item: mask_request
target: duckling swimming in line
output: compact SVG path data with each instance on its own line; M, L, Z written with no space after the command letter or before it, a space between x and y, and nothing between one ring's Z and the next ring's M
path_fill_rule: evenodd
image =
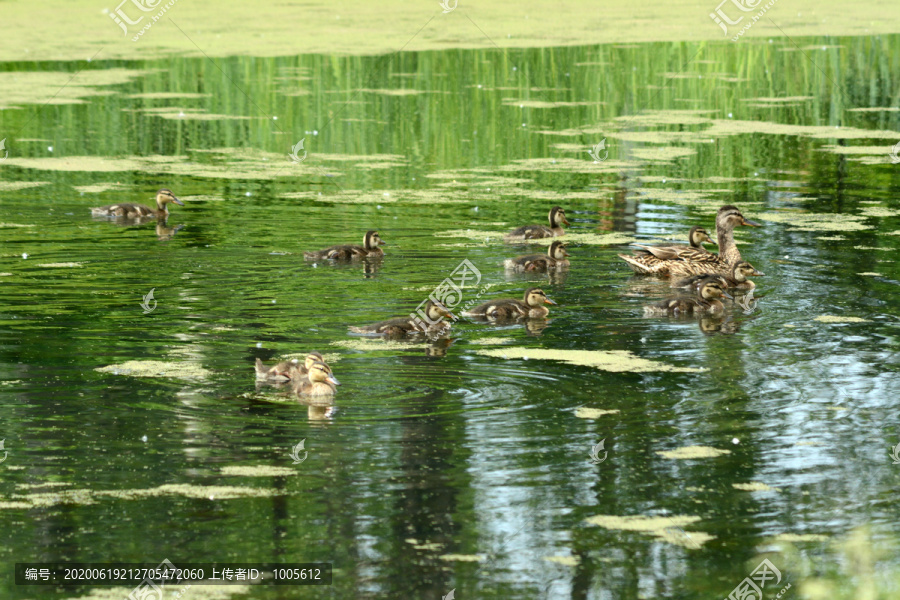
M484 303L462 313L463 316L488 318L495 320L505 320L527 318L543 318L549 314L549 310L543 304L557 304L553 300L549 299L541 288L530 288L525 291L523 300L513 299L500 299Z
M695 297L689 297L665 300L656 304L645 306L644 311L645 315L670 315L674 316L710 313L721 313L724 309L724 304L718 299L723 297L733 299L733 297L726 292L720 276L713 275L704 279L697 291Z
M746 290L751 290L756 287L756 283L746 278L753 276L765 276L763 273L754 268L752 264L746 261L739 261L733 266L731 274L728 276L716 275L722 282L726 288L730 288ZM678 280L672 282L672 287L687 288L696 289L707 276L701 274Z
M507 259L504 263L506 269L518 271L545 271L555 269L564 269L570 267L570 261L566 259L569 255L566 249L567 246L565 242L555 241L549 246L547 254L535 254L519 256L513 259Z
M421 319L412 314L406 317L394 318L364 326L349 326L349 332L364 334L375 334L390 338L402 338L409 335L424 334L430 337L444 335L450 331L450 323L444 321L443 316L452 319L457 319L442 303L428 300L425 307L426 320Z
M346 261L357 260L370 257L380 257L384 255L383 251L379 246L386 244L379 236L378 232L374 230L369 230L364 236L362 246L354 245L340 245L334 246L318 251L314 251L304 252L304 258L308 260L320 260L327 259L341 261Z
M158 191L156 195L157 210L144 205L132 203L122 203L99 207L95 207L90 209L93 216L121 217L131 219L135 219L143 217L154 216L165 219L169 214L167 209L167 205L173 202L181 206L184 206L183 202L176 197L170 189L164 188Z
M323 356L318 352L310 352L305 358L303 365L296 359L286 361L282 361L270 368L266 368L262 361L258 358L256 359L255 368L257 379L274 382L281 382L298 379L306 376L310 368L314 362L325 362Z
M334 376L330 367L322 361L315 361L311 365L307 376L296 381L293 385L293 390L297 395L316 396L329 396L335 394L336 388L340 383Z
M540 225L532 225L520 227L505 235L503 240L510 242L562 236L566 232L561 225L570 225L566 218L565 212L560 206L555 206L549 211L548 218L550 226Z

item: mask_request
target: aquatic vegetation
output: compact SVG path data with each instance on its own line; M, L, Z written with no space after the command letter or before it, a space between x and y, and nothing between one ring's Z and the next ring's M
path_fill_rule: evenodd
M578 407L575 412L575 417L586 419L597 419L605 415L616 414L620 412L618 409L601 409L586 407Z
M731 451L726 449L721 449L705 446L688 446L669 451L658 451L655 453L665 458L682 460L708 458L713 458L731 453Z
M212 373L195 363L183 362L167 362L151 360L134 360L93 369L98 372L135 377L160 377L192 380L197 379L207 379Z
M60 262L56 263L38 263L37 266L47 268L79 268L84 266L83 263L75 262Z
M542 557L545 561L561 565L574 567L579 565L581 561L578 556L563 555L561 556L548 556Z
M49 182L22 182L0 181L0 191L14 191L47 185L49 185Z
M871 322L867 319L851 316L827 315L819 315L812 320L824 323L860 323Z
M220 471L223 476L256 477L270 477L295 476L299 474L298 470L286 467L279 467L267 465L234 465L222 467Z
M756 492L761 492L782 491L778 488L773 487L761 482L750 482L746 483L733 483L732 487L738 490Z
M678 367L638 357L630 352L621 350L611 351L565 350L535 348L513 347L505 347L500 349L492 349L476 350L477 354L490 357L508 359L553 360L581 366L586 366L609 372L680 372L684 373L701 372L705 369L685 367Z
M587 523L612 530L630 531L649 534L665 542L690 548L698 548L715 537L703 532L685 531L683 528L699 521L701 517L680 515L664 516L632 516L596 515L586 519Z

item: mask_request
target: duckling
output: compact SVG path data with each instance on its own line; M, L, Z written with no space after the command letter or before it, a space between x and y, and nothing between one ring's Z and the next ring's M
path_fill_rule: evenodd
M121 217L131 219L135 219L143 217L154 216L165 219L169 214L167 207L168 204L173 202L181 206L184 206L183 202L176 197L169 189L163 188L157 192L156 197L157 209L155 210L145 205L130 203L122 203L99 207L95 207L90 209L93 216Z
M701 284L694 297L679 298L666 300L652 305L644 306L644 315L673 315L710 314L721 313L724 309L724 304L718 299L722 297L733 299L726 291L718 276L713 276L705 279Z
M525 292L523 300L513 299L502 299L486 302L462 313L464 316L489 318L495 320L505 320L527 318L543 318L549 314L549 309L542 304L558 304L546 296L545 292L539 288L528 288Z
M378 232L374 230L369 230L364 236L362 246L352 245L339 245L330 247L320 251L314 251L304 252L304 258L308 260L319 260L326 259L342 261L346 261L357 260L370 257L381 257L385 254L379 246L386 244L379 236Z
M457 319L443 304L429 299L425 306L424 316L426 316L426 321L412 314L408 316L394 318L364 326L349 326L349 332L363 334L376 334L388 338L402 338L410 335L425 334L431 337L444 335L449 332L450 324L442 320L444 316L451 319Z
M325 362L323 356L318 352L310 352L305 358L303 365L296 359L286 361L282 361L270 368L266 368L259 358L256 359L255 367L257 379L276 382L281 382L291 380L295 380L306 376L310 368L314 362Z
M746 290L751 290L756 287L756 283L746 278L752 276L764 276L764 274L753 267L751 263L742 260L734 264L731 274L728 276L716 275L721 281L726 288L732 288ZM673 281L672 287L689 288L696 289L705 278L710 276L701 274Z
M567 246L565 242L557 241L553 241L549 247L546 255L538 254L524 255L511 259L507 259L504 263L506 269L518 271L545 271L555 269L564 269L569 267L570 261L565 258L569 256L566 250Z
M566 218L564 210L558 206L554 206L550 211L548 217L550 226L540 225L532 225L520 227L505 235L504 240L508 242L562 236L565 232L562 225L570 225Z
M306 377L298 380L293 384L293 389L296 394L310 396L329 396L335 394L336 388L340 383L334 376L330 367L322 361L315 361L311 365Z
M629 264L636 273L645 274L668 274L668 261L677 260L684 260L683 256L696 255L700 257L709 253L702 245L706 242L714 243L706 230L702 227L695 226L690 229L688 237L690 245L658 246L651 246L639 244L635 244L634 256L618 255Z

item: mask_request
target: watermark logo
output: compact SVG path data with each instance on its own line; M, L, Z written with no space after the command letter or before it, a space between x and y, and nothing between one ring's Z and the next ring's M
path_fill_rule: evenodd
M307 153L304 148L305 137L292 147L292 151L289 155L293 163L299 163L303 161L307 158ZM297 154L301 151L303 151L302 157Z
M893 460L893 464L900 464L900 443L892 448L892 452L891 457ZM0 441L0 449L3 449L2 441Z
M4 462L6 459L8 455L8 451L5 451L4 445L5 441L5 439L1 439L3 440L0 440L0 451L4 452L2 459L0 459L0 463ZM898 447L900 447L900 444L898 444Z
M779 585L782 578L780 571L767 559L764 559L756 568L749 577L745 578L729 595L726 600L762 600L763 596L762 590L766 585L769 580L775 580L774 585ZM776 598L780 598L783 593L792 586L789 584L780 591Z
M6 138L3 138L0 142L0 150L3 154L3 155L0 159L1 160L5 160L8 156L8 152L5 147L5 144Z
M753 292L751 291L748 293L740 297L736 296L735 302L743 309L743 313L746 315L752 314L757 308L758 304L758 299L753 298Z
M604 448L605 438L597 444L593 446L590 453L591 459L591 464L599 464L606 460L608 453ZM599 454L602 450L604 456L600 457Z
M168 559L164 559L152 573L155 577L148 577L135 588L131 592L125 600L161 600L164 596L163 589L167 582L174 581L176 568Z
M715 23L721 27L726 36L729 36L728 26L735 26L740 24L744 19L744 15L737 13L739 15L736 19L732 19L724 12L723 5L730 3L740 12L747 13L754 11L759 7L763 0L723 0L716 8L714 12L710 13L710 17ZM731 41L736 41L758 21L778 0L768 0L764 6L753 16L749 18L748 22L732 37Z
M899 142L893 146L891 151L889 155L892 164L900 164L900 142ZM0 141L0 151L3 147L2 141Z
M452 7L450 1L451 0L441 0L439 3L443 10L443 13L448 13L454 10L458 5L458 0L453 0ZM451 599L444 599L447 600L453 600Z
M143 300L140 304L143 310L143 314L148 314L154 311L157 306L157 302L154 298L154 292L155 288L152 288L144 297L143 295ZM151 308L149 304L152 300L153 304Z
M443 596L442 595L442 600L454 600L455 596L455 588L454 588L447 594Z
M608 150L606 150L606 137L599 142L599 143L592 147L593 148L587 152L593 159L595 163L597 163L606 160L608 157ZM604 156L600 157L600 153L605 150Z
M451 274L450 277L444 279L433 291L429 296L418 305L415 312L410 313L411 318L417 327L424 331L442 321L444 317L442 316L435 320L431 319L426 312L425 307L429 300L437 304L441 304L450 311L462 301L462 289L469 279L474 279L473 285L478 285L481 280L481 273L470 260L464 259Z
M137 41L155 23L159 21L163 16L178 0L168 0L165 5L153 15L145 14L140 13L149 13L155 10L162 4L163 0L122 0L115 10L109 12L110 18L122 29L125 36L129 35L129 26L140 26L145 17L149 17L149 19L130 41ZM122 7L128 3L132 4L139 12L130 11L131 13L139 15L136 19L132 19Z
M294 446L289 454L293 460L293 464L299 464L303 462L307 459L308 455L308 451L305 451L305 438L298 443L298 444ZM301 459L298 453L303 452L303 456Z

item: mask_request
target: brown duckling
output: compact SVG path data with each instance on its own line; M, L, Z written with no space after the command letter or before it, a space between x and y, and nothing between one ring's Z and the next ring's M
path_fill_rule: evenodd
M753 276L764 276L764 274L753 267L751 263L742 260L734 264L730 276L714 275L719 278L726 288L730 288L746 290L751 290L756 287L756 283L746 278ZM672 287L687 288L696 289L707 276L701 274L677 280L673 280Z
M364 236L362 246L354 245L340 245L334 246L318 251L314 251L304 252L304 258L308 260L322 260L327 259L341 261L349 261L372 257L381 257L385 254L379 246L386 244L379 236L378 232L374 230L369 230Z
M547 254L538 254L524 255L511 259L507 259L504 263L506 269L518 271L545 271L555 269L564 269L570 267L570 261L566 259L569 255L566 249L567 246L565 242L557 241L553 241L548 249Z
M173 202L181 206L184 206L183 202L176 197L170 189L164 188L157 192L156 197L157 209L155 210L145 205L130 203L122 203L99 207L95 207L90 209L93 216L98 216L117 217L131 219L135 219L143 217L154 216L165 219L169 214L167 207L168 204Z
M424 320L413 313L405 317L394 318L364 326L349 326L349 331L353 333L382 335L387 338L401 338L411 335L424 334L431 337L443 335L449 332L450 324L442 319L446 317L455 320L456 318L443 304L429 299L425 305Z
M688 237L690 246L679 245L667 246L662 245L654 246L634 244L635 248L633 256L619 255L619 257L626 261L637 274L668 274L668 261L681 260L682 253L694 253L698 255L710 254L702 245L706 242L714 243L706 230L702 227L695 226L690 229Z
M312 396L329 396L334 394L336 390L336 386L340 385L339 381L335 378L330 367L322 361L315 361L311 365L306 377L298 379L293 385L294 392L301 395Z
M550 226L540 225L532 225L520 227L505 235L504 240L510 242L562 236L565 232L562 225L569 225L564 211L560 206L555 206L549 211L548 218Z
M488 318L495 320L503 320L527 318L543 318L549 314L549 310L543 304L557 304L553 300L549 299L541 288L529 288L525 292L523 300L513 299L500 299L484 303L462 313L464 316Z
M314 362L325 362L323 356L318 352L311 352L305 357L305 361L301 364L297 359L282 361L270 368L266 368L259 358L256 359L255 367L257 379L275 382L282 382L292 380L296 380L306 376L310 368Z
M733 299L726 291L720 277L712 276L703 280L694 297L688 297L665 300L656 304L644 306L645 315L676 315L708 314L721 313L724 309L724 304L718 299L723 297Z

